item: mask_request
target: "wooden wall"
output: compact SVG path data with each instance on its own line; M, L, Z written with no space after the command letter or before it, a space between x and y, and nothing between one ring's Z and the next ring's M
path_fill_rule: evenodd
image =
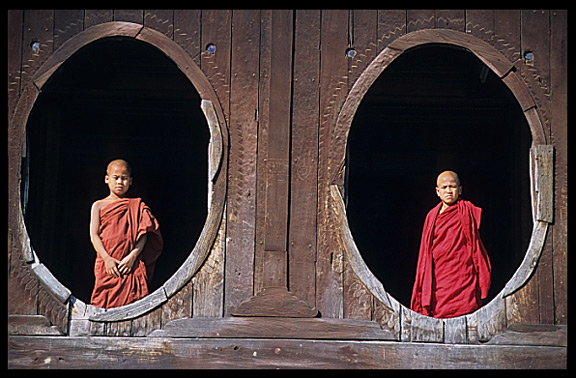
M169 301L140 317L119 322L91 323L89 335L144 336L178 318L229 317L235 311L262 311L250 300L272 287L285 287L293 297L288 298L282 293L273 294L273 301L294 300L303 312L317 310L321 317L373 321L391 329L392 338L399 338L393 314L374 297L352 269L340 243L333 215L330 190L336 176L331 155L336 119L357 78L387 45L401 36L422 29L451 29L486 41L511 61L536 103L544 129L547 144L554 146L554 215L535 274L509 301L506 324L567 325L567 11L531 10L299 10L293 11L233 10L16 10L8 11L8 113L9 191L8 306L10 315L43 315L63 333L68 333L69 304L63 304L41 285L22 258L22 235L18 227L20 158L25 152L16 109L27 105L27 96L33 89L32 76L64 42L93 26L112 21L134 22L159 32L178 44L197 64L215 90L229 133L226 212L212 250L202 268ZM210 42L217 47L213 55L204 49ZM347 58L346 49L353 47L358 54ZM533 52L534 60L524 60L523 53ZM40 42L40 50L32 51L31 42Z

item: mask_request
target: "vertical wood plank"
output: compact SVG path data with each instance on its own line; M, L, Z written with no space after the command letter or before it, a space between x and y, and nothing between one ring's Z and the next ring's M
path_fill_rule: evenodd
M353 46L357 52L356 56L349 58L348 91L351 88L358 77L371 62L377 54L378 44L378 12L371 10L354 10L352 14L353 20ZM353 271L347 262L344 263L343 295L344 317L347 318L371 320L372 314L372 296Z
M59 9L54 11L54 51L67 40L80 32L84 29L84 10L61 10Z
M255 268L255 291L259 291L266 282L286 286L287 236L289 185L290 122L292 67L292 48L293 18L292 11L273 10L271 11L262 11L261 24L259 104L258 170L257 227L257 238ZM267 271L266 267L279 270L275 273L269 272L276 279L269 280L265 277Z
M316 278L317 282L317 302L316 306L323 316L339 318L343 316L342 277L343 265L343 251L338 245L338 240L331 217L330 198L330 187L332 176L330 169L330 154L333 130L339 109L343 103L347 92L347 60L345 52L348 45L348 11L340 10L327 10L322 12L321 37L321 64L320 81L322 85L320 89L320 99L321 119L319 132L318 191L318 213L317 218L318 226Z
M466 33L473 35L489 43L492 42L494 35L494 10L466 10Z
M8 77L7 81L8 85L8 115L10 119L20 95L22 54L23 36L23 10L8 10L7 31L9 37L7 41L7 52L8 58L7 63L8 67Z
M106 22L109 22L113 20L113 10L95 9L97 10L85 10L85 14L84 25L85 29L98 24Z
M192 280L191 280L175 294L161 307L162 311L162 324L165 325L170 321L175 319L192 317L194 314L192 307L193 303L196 299L193 294L195 286Z
M118 335L119 336L126 336L124 333L129 331L129 336L135 336L139 337L146 336L153 331L162 327L163 321L162 322L163 311L163 307L158 307L145 315L134 319L130 321L114 323L107 323L111 328L113 324L126 324L126 328L121 330L123 333Z
M547 114L549 114L549 100L550 58L549 11L541 10L523 10L521 14L521 32L522 50L532 52L535 59L521 67L521 74L527 77L531 77L535 80L529 80L534 84L529 86L535 97L539 113L544 116L544 130L547 140L550 140L550 124ZM549 232L539 261L539 265L533 278L537 287L538 306L531 311L538 311L539 322L549 324L554 323L553 280L553 244L552 240L553 234Z
M465 10L448 10L438 9L435 11L436 21L436 28L450 29L463 32L465 31Z
M10 184L20 182L20 165L23 148L23 138L24 130L20 129L22 115L12 117L19 100L31 102L31 97L37 93L29 81L23 80L23 69L31 58L30 49L30 26L27 22L31 17L21 10L9 10L8 15L8 105L10 123L8 127L8 180ZM36 314L38 306L38 293L39 289L38 280L32 271L23 260L22 241L24 236L17 222L20 215L19 192L16 185L9 185L8 227L8 314Z
M160 32L167 36L168 38L172 39L174 34L174 10L162 10L154 9L152 10L145 10L144 15L144 26L151 28Z
M206 261L200 270L193 279L194 284L192 291L193 304L192 313L194 317L218 317L223 315L224 276L225 233L226 227L226 219L224 218L221 223L219 231L211 251ZM224 209L224 214L226 213L226 209Z
M253 294L253 277L255 221L256 176L258 88L259 66L260 12L254 10L239 10L232 13L232 34L230 116L230 128L229 175L227 219L227 241L225 263L225 311L227 314L231 306L237 306Z
M555 163L555 191L554 196L555 200L554 215L555 221L552 226L553 248L554 253L553 260L554 274L553 278L554 286L555 324L567 324L567 261L568 185L568 167L567 102L567 82L566 78L568 70L567 53L567 10L554 10L550 12L551 25L550 48L551 52L550 59L551 105L551 141L556 150Z
M496 42L500 45L499 49L511 62L516 63L521 59L520 28L521 15L519 10L499 10L495 15L494 29Z
M433 29L435 26L435 10L413 10L409 9L407 12L407 33L423 29Z
M143 24L144 10L133 10L115 9L113 15L114 21L123 21L132 22L136 23Z
M38 69L53 52L53 39L54 11L48 10L24 10L24 31L22 47L22 69L23 67L22 78L25 80L30 80ZM39 50L32 49L32 42L39 42Z
M352 14L353 22L353 46L357 52L356 56L349 58L349 83L348 88L351 88L353 84L363 71L378 54L378 13L374 10L354 10Z
M227 124L229 124L230 108L230 83L231 45L232 13L230 10L202 10L201 19L201 56L200 67L211 83L219 99ZM206 51L206 47L209 43L216 46L216 51L213 53Z
M174 13L174 29L173 38L194 60L200 67L201 39L201 10L176 10Z
M292 50L293 16L292 11L286 11L272 10L271 67L268 118L268 126L269 124L266 178L267 185L266 200L266 221L265 250L286 250L287 236L288 201L288 169L290 138L291 84L292 78Z
M255 293L259 292L263 286L263 275L264 265L272 263L265 260L266 214L267 182L266 178L269 128L270 116L269 111L271 98L270 93L271 60L272 60L271 48L272 32L272 10L264 10L261 12L260 25L260 68L258 103L258 137L257 186L257 191L259 194L256 199L256 227L255 236L256 242L255 246L254 289Z
M294 71L292 101L292 129L291 138L292 142L291 175L291 190L289 233L289 287L290 291L310 304L315 304L316 223L317 205L319 104L320 36L321 12L314 10L296 10L296 17L294 43Z
M381 51L391 42L401 36L407 33L407 10L378 10L378 39L379 43L378 50Z

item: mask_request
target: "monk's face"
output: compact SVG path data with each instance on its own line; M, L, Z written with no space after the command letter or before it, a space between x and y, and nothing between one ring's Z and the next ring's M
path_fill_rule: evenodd
M436 191L439 197L445 204L449 206L455 204L461 194L462 189L458 182L457 177L451 174L442 174L438 177Z
M123 197L127 192L132 183L132 179L129 172L127 168L124 164L119 163L117 164L112 164L109 168L105 177L105 183L109 186L110 192L114 194L119 197Z

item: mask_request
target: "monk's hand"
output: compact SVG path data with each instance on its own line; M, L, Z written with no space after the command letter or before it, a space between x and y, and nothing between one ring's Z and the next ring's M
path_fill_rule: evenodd
M116 278L120 276L121 274L119 270L118 265L120 261L111 257L104 259L106 273L111 276Z
M137 256L136 254L131 252L120 261L118 267L119 271L122 275L127 274L131 272L136 260Z

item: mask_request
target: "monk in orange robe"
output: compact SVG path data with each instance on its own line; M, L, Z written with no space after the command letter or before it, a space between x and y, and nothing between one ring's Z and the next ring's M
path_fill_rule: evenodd
M483 299L487 297L490 286L491 265L485 248L480 237L479 230L481 218L481 209L470 202L461 198L462 189L457 173L450 171L444 171L438 177L436 191L442 201L427 214L424 225L411 301L411 309L421 314L438 318L450 318L471 313L480 307Z
M126 161L119 159L111 162L108 166L105 182L109 186L110 193L108 197L94 202L91 210L90 237L97 254L94 270L95 276L95 284L91 298L92 305L108 309L125 305L140 299L149 293L148 284L153 274L155 263L162 250L163 242L158 222L152 214L150 210L140 198L127 198L126 193L131 185L132 181L130 166Z

